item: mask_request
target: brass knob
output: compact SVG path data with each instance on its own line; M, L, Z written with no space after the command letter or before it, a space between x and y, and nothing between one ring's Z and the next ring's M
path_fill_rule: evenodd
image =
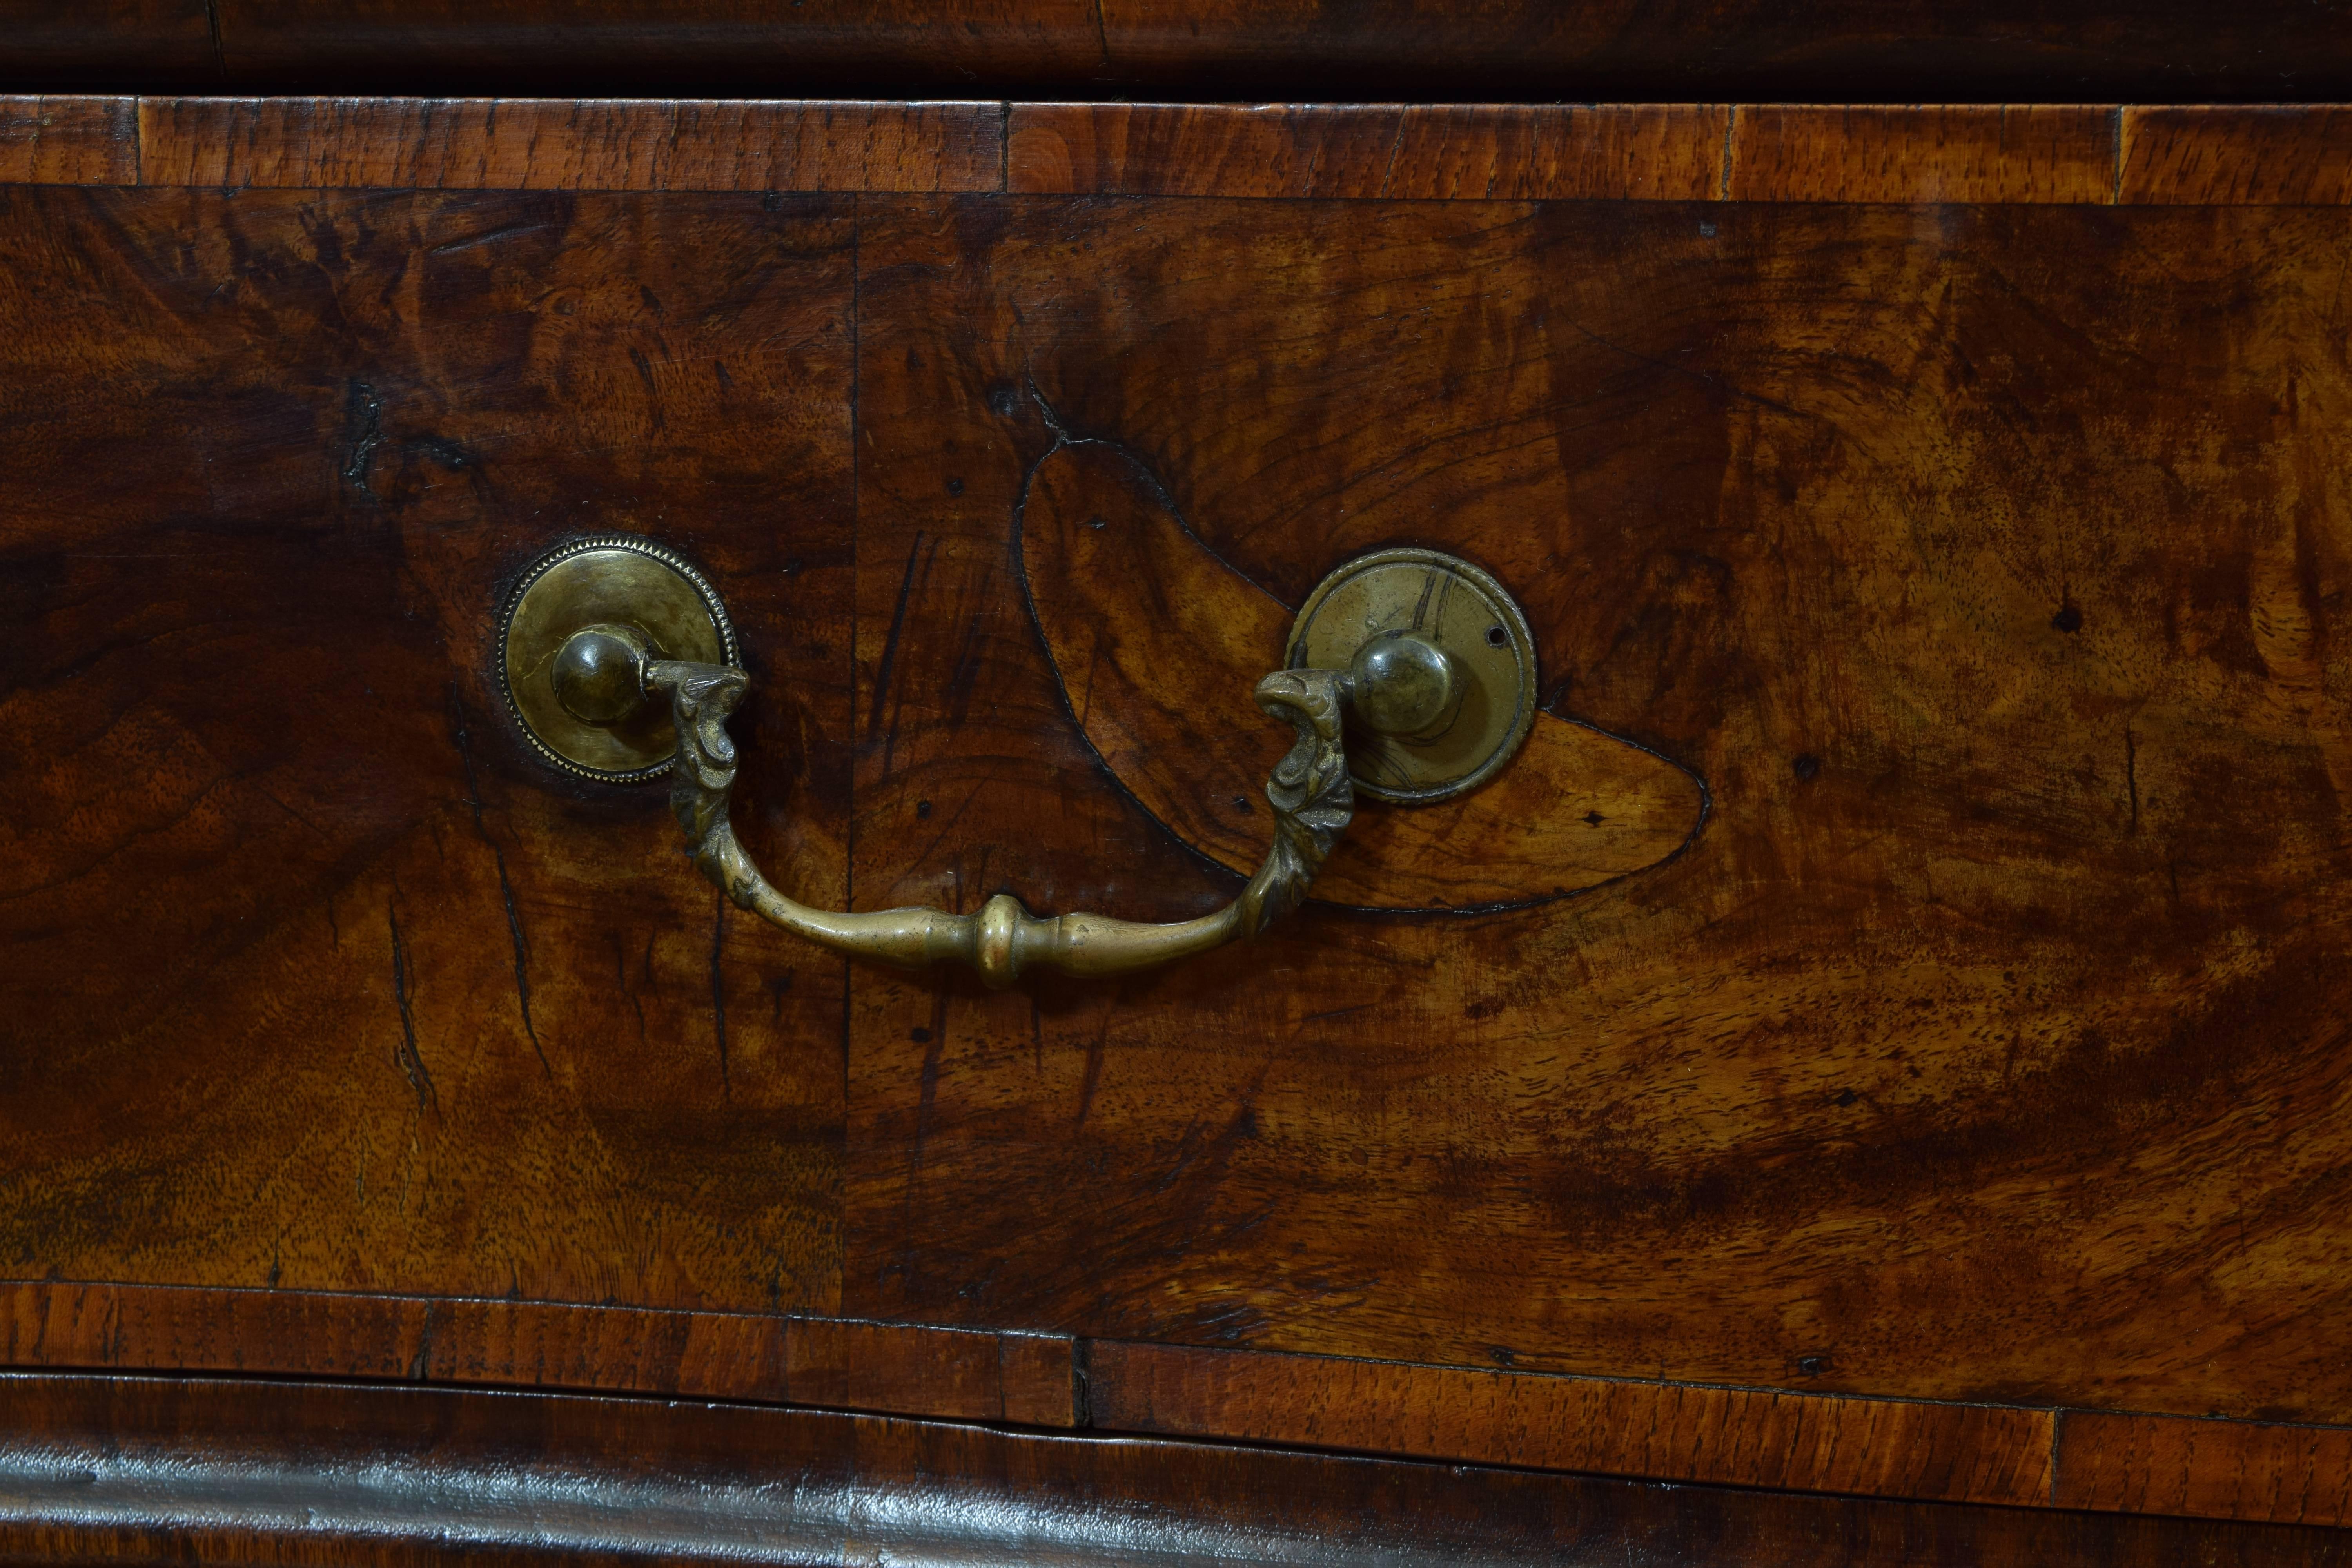
M632 628L614 624L589 626L572 635L558 651L551 669L551 682L557 700L566 711L585 723L606 727L635 714L647 701L643 679L649 654L644 637Z
M1460 710L1466 686L1452 658L1437 645L1410 632L1390 631L1368 639L1355 653L1349 665L1349 711L1372 731L1410 742L1444 734Z

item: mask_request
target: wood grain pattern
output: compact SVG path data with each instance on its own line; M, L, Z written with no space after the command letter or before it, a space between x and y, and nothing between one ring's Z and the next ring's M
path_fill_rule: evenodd
M0 1364L26 1367L182 1371L381 1379L717 1397L1067 1427L1079 1424L1073 1396L1074 1343L1066 1336L994 1333L772 1315L670 1311L554 1303L40 1281L0 1284Z
M9 1310L16 1344L256 1370L510 1378L630 1391L811 1396L1011 1421L1084 1414L1076 1338L1318 1356L1328 1401L1298 1366L1144 1383L1137 1419L1262 1420L1261 1375L1349 1441L1389 1387L1347 1357L1443 1364L1412 1441L1720 1476L1727 1432L1779 1482L2024 1496L2016 1405L2352 1423L2341 1135L2352 1079L2347 637L2352 499L2334 456L2352 387L2335 319L2352 216L2340 208L1601 202L64 189L0 188L0 328L9 334L0 599L0 926L13 980L0 1034L0 1258L12 1271L241 1292L218 1334L114 1297ZM1201 913L1237 883L1106 773L1023 595L1022 500L1057 451L1127 452L1212 552L1280 603L1360 549L1422 542L1478 558L1520 592L1543 651L1551 712L1635 740L1716 790L1707 828L1672 861L1541 909L1426 920L1315 907L1252 948L1124 982L1016 989L845 969L721 908L679 868L657 796L567 784L530 763L485 682L499 590L548 543L609 527L669 539L726 585L753 674L741 830L779 883L813 900ZM2335 1439L2241 1434L2247 1479L2223 1482L2199 1422L2058 1454L2062 1493L2259 1514L2324 1507ZM1580 1428L1517 1373L1639 1378L1676 1436L1648 1450L1614 1405ZM1199 758L1170 748L1136 761L1167 799L1199 785ZM1884 1445L1854 1413L1927 1437Z
M1018 192L1221 196L1426 199L1600 199L2109 204L2116 200L2116 108L2102 106L1604 105L1585 107L1067 105L1012 106L1007 186Z
M1740 106L1732 121L1725 192L1729 199L1747 201L1955 203L2109 203L2115 200L2116 108L2094 105L1844 107L1760 104Z
M2352 110L2316 104L2291 109L2189 107L2127 107L2122 110L2120 198L2126 202L2178 205L2339 205L2352 201Z
M997 1334L999 1413L1003 1421L1057 1427L1074 1427L1087 1425L1078 1385L1078 1349L1076 1342L1065 1336L1031 1333Z
M395 1379L419 1377L427 1362L426 1320L432 1305L423 1300L332 1296L312 1292L233 1291L43 1281L0 1284L0 1342L9 1367L148 1369L168 1361L170 1368L200 1372L296 1374Z
M996 1334L982 1332L953 1332L914 1326L816 1321L794 1326L790 1341L788 1379L794 1398L800 1402L854 1408L892 1409L971 1419L995 1419L1003 1415L1002 1361ZM1066 1363L1070 1353L1068 1340L1060 1341Z
M1292 1445L1602 1475L1851 1494L2335 1526L2352 1517L2352 1429L1886 1400L1108 1342L792 1316L674 1311L568 1304L38 1281L0 1284L0 1366L365 1378L426 1384L496 1385L770 1402L949 1419Z
M1008 188L1020 193L1420 199L1567 198L1685 200L1708 198L1718 193L1727 109L1706 105L1477 106L1210 106L1122 104L1013 104L1008 123Z
M995 190L1002 182L1002 113L996 103L761 102L488 99L460 100L277 98L147 100L139 110L142 178L148 184L230 187L742 191Z
M1027 193L1406 199L1622 199L1822 202L2271 205L2346 201L2347 134L2341 112L2323 106L2141 108L2091 104L1842 106L1768 103L1564 106L1011 104L1007 188Z
M2335 1428L2071 1411L2063 1416L2061 1460L2053 1500L2062 1507L2342 1526L2352 1523L2352 1431Z
M1000 201L869 200L862 209L857 901L865 908L1018 892L1034 907L1172 919L1227 896L1094 767L1007 564L1026 478L1066 437L1137 453L1211 550L1284 600L1358 551L1415 542L1474 557L1519 590L1566 713L1637 740L1708 780L1717 809L1682 857L1593 894L1508 915L1412 921L1312 908L1257 946L1122 984L987 994L957 980L861 975L853 1000L844 1311L860 1317L1816 1392L2352 1421L2352 1241L2334 1220L2352 975L2340 960L2352 858L2336 596L2352 574L2352 498L2331 456L2352 379L2329 325L2352 216L2336 210L1897 206ZM1166 791L1187 788L1193 759L1168 754Z
M1601 1564L1733 1562L1757 1568L1967 1568L1990 1563L2137 1568L2213 1561L2260 1568L2342 1563L2346 1539L2323 1530L1759 1492L1127 1438L1090 1439L778 1408L445 1389L0 1374L0 1553L12 1562L169 1561L341 1567L430 1562L779 1563L1086 1562L1121 1564L1288 1563L1320 1568L1370 1562Z
M14 973L0 1037L0 1250L11 1272L158 1282L830 1312L837 1293L843 969L725 910L678 865L657 794L559 784L520 745L491 672L492 610L509 576L556 542L609 528L658 532L726 583L763 697L738 727L755 761L740 822L777 872L814 897L842 898L847 703L851 236L842 205L756 196L373 195L16 188L0 195L0 333L15 345L0 405L8 531L0 560L0 775L10 795L0 914Z
M413 1380L777 1400L792 1398L793 1321L751 1315L670 1312L619 1308L576 1308L559 1303L429 1300L401 1304L420 1321L421 1352L406 1373ZM192 1298L175 1312L200 1321L248 1293L212 1292ZM303 1368L314 1375L336 1369ZM320 1301L321 1315L334 1304Z
M1095 1425L1112 1429L1194 1435L1675 1480L2044 1507L2051 1494L2052 1412L1992 1406L1915 1404L1119 1343L1089 1346L1091 1405Z
M126 97L49 96L0 96L0 183L47 184L131 184L138 181L135 100Z
M131 1369L168 1366L205 1372L362 1377L783 1399L786 1324L783 1319L567 1307L541 1303L42 1282L0 1286L7 1362L18 1366Z
M2268 205L2352 201L2345 113L2324 107L1656 105L1253 105L366 98L134 99L70 96L0 98L0 182L317 188L959 192L1413 200L1564 199Z
M1283 727L1265 723L1244 697L1266 671L1280 667L1294 610L1213 555L1167 505L1164 487L1133 455L1106 442L1066 441L1037 462L1018 505L1021 587L1088 746L1136 803L1188 846L1245 877L1265 858L1269 833L1262 788L1288 744ZM1321 902L1385 910L1480 910L1559 899L1637 873L1681 851L1699 830L1707 807L1703 783L1663 757L1592 728L1538 711L1524 746L1501 775L1440 811L1394 808L1360 797L1342 844L1318 875L1310 894Z

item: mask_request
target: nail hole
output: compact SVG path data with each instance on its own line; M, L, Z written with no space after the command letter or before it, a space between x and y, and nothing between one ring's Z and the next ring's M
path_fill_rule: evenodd
M926 819L931 815L932 804L927 800L919 800L916 805L916 814L919 819Z
M1498 648L1506 647L1510 640L1506 627L1500 625L1496 625L1489 627L1486 634L1486 639L1489 646Z

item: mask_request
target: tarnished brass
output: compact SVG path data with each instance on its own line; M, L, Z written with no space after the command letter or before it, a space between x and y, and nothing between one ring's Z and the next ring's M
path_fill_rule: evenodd
M677 744L666 705L646 700L641 672L647 659L680 659L731 665L737 657L733 630L716 591L688 563L656 543L631 536L602 536L573 542L548 553L527 570L508 597L500 624L499 667L507 700L530 742L551 763L579 775L614 782L635 782L667 772Z
M673 768L670 800L695 864L737 905L828 948L914 968L948 958L970 963L988 985L1003 988L1034 967L1093 977L1145 968L1258 934L1297 905L1353 815L1353 771L1374 767L1390 799L1436 799L1469 787L1508 759L1533 717L1534 659L1526 625L1506 593L1476 568L1430 551L1388 551L1350 564L1318 587L1293 629L1290 668L1265 676L1254 690L1260 709L1292 724L1297 740L1268 779L1275 833L1265 860L1231 905L1200 919L1158 925L1077 912L1041 920L1008 893L993 896L972 916L919 907L863 913L814 910L769 884L735 838L729 816L737 757L725 725L748 687L724 610L709 585L683 561L648 542L613 535L570 544L532 566L509 597L500 637L509 698L533 742L557 764L584 775L627 782Z
M1517 604L1493 577L1465 561L1432 550L1399 547L1359 557L1333 572L1312 592L1293 625L1286 658L1291 668L1346 668L1352 674L1347 753L1355 788L1368 795L1397 804L1429 804L1464 793L1492 776L1516 752L1532 727L1537 701L1537 666L1532 637Z
M917 907L864 913L828 911L804 906L776 890L758 871L732 833L728 815L736 753L723 725L746 689L747 677L738 668L664 659L645 666L645 688L668 696L680 743L670 798L696 865L740 907L829 948L912 968L950 958L968 963L992 988L1006 987L1028 968L1044 967L1079 976L1103 976L1150 967L1240 939L1252 939L1297 905L1353 812L1341 738L1340 675L1319 670L1274 672L1258 683L1255 695L1261 709L1293 724L1297 740L1274 771L1265 792L1275 812L1275 834L1265 862L1233 902L1212 915L1159 925L1078 912L1039 920L1010 894L996 894L973 916Z
M1417 743L1441 737L1451 728L1463 704L1468 684L1442 647L1410 631L1386 631L1367 640L1356 652L1349 664L1350 710L1373 731Z
M560 705L576 719L593 725L608 726L630 717L647 700L642 683L642 668L651 655L644 638L634 627L605 624L583 628L568 638L557 654L551 669L551 682Z

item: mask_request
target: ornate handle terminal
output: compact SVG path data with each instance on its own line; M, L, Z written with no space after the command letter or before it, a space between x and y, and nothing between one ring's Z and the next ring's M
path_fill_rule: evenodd
M969 963L991 987L1006 987L1033 966L1093 977L1147 968L1236 940L1254 939L1297 905L1351 817L1360 768L1350 764L1344 713L1394 772L1397 756L1426 755L1449 773L1414 798L1437 798L1491 772L1524 733L1524 724L1496 742L1478 728L1496 707L1492 674L1482 676L1479 647L1447 637L1439 585L1492 584L1474 568L1422 551L1385 601L1353 586L1327 619L1362 626L1339 656L1347 668L1292 668L1265 676L1254 691L1260 709L1292 724L1297 737L1265 788L1276 819L1266 859L1230 905L1206 917L1160 925L1078 912L1041 920L1008 893L993 896L972 916L919 907L865 913L814 910L776 890L743 851L729 819L737 754L725 725L749 687L722 605L708 583L677 556L646 541L612 535L566 545L537 562L509 596L500 636L501 665L509 703L531 742L551 763L580 775L626 783L672 771L671 803L695 863L736 905L828 948L912 968L950 958ZM1480 597L1463 624L1500 633L1502 609ZM1532 659L1509 668L1531 686ZM1502 600L1524 646L1524 621ZM1309 662L1294 634L1293 665ZM1329 597L1320 589L1301 625Z
M1040 920L1010 894L995 894L972 916L914 907L860 914L812 909L777 891L752 864L732 832L728 812L737 762L725 724L749 684L740 668L657 659L644 665L643 686L669 699L679 741L669 798L697 866L740 907L826 947L912 968L947 958L968 962L991 987L1006 987L1032 966L1083 976L1109 975L1159 964L1235 940L1254 938L1297 905L1353 812L1353 798L1341 738L1340 673L1315 670L1276 672L1259 681L1255 694L1261 709L1293 724L1297 741L1273 771L1265 791L1276 815L1275 837L1265 862L1233 902L1213 914L1177 923L1145 923L1080 912Z

